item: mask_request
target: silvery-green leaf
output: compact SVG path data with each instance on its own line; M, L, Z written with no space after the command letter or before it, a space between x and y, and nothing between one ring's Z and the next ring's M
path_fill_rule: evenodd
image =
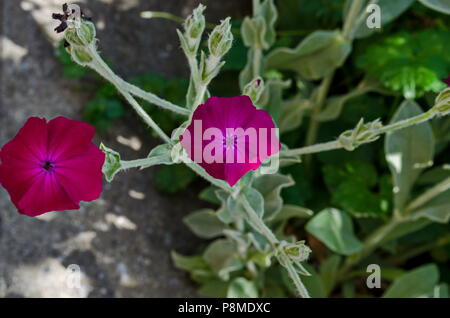
M155 165L170 165L174 164L174 162L172 158L172 148L170 145L166 144L162 144L157 146L152 149L147 157L151 162L149 162L149 164L141 166L141 170Z
M242 190L241 195L245 196L250 205L256 213L258 217L262 219L264 215L264 198L261 193L257 190L251 187L247 187ZM245 207L241 207L242 210Z
M291 84L290 80L285 81L278 79L270 78L266 83L263 93L262 93L258 103L259 108L267 111L272 116L273 120L277 123L282 113L281 105L283 100L282 101L283 90L289 88Z
M404 274L395 280L391 286L386 291L383 295L383 298L412 298L423 297L432 292L439 280L439 272L437 266L434 264L431 264L422 266Z
M413 4L415 0L378 0L376 4L380 7L380 21L381 27L393 21L405 11ZM374 28L372 29L367 26L367 20L372 13L372 11L367 13L366 18L362 20L355 33L355 38L359 39L366 37L370 35L374 32L381 29ZM353 0L347 0L344 11L348 11L349 6ZM363 0L367 3L364 6L364 13L366 9L369 2L367 0Z
M302 122L303 117L305 110L311 107L311 100L298 96L296 96L290 100L284 101L281 105L281 113L280 117L278 121L278 127L280 128L280 132L283 133L288 132L294 130L300 126Z
M206 269L207 265L204 260L201 256L184 256L173 251L171 253L172 258L174 261L176 267L187 271L192 271L196 269Z
M216 214L214 210L210 209L201 209L203 210L196 211L190 214L183 218L183 222L198 236L202 238L209 239L217 237L222 235L225 228L226 228L224 224L219 219Z
M255 179L253 183L253 187L263 196L264 200L264 220L272 220L279 213L281 209L283 204L283 200L281 197L281 190L294 184L293 179L289 176L278 174L265 174L267 175L262 175Z
M319 271L323 286L325 292L327 296L333 291L338 275L339 266L340 266L342 258L338 255L331 255L327 260L320 265Z
M434 10L441 12L441 13L450 14L450 0L419 0L422 4Z
M411 212L415 219L425 218L433 222L442 223L448 223L450 219L450 189L447 189L420 207L415 211Z
M198 293L201 297L214 298L224 298L227 296L227 292L229 284L230 283L216 278L214 279L210 279L204 284L199 288Z
M421 171L432 163L434 151L434 139L432 129L428 121L421 124L409 127L392 132L387 133L385 141L385 152L386 158L393 176L395 209L401 210L407 201L414 183ZM402 103L392 119L391 124L423 113L419 105L413 101L406 101Z
M216 194L217 188L213 186L209 186L202 190L199 195L199 198L205 201L215 204L220 204L221 202L217 196Z
M314 211L299 206L287 204L283 206L281 210L275 217L272 221L276 222L277 221L282 221L287 220L291 218L295 218L308 219L312 217L314 213L312 212Z
M220 189L215 191L215 193L217 197L220 201L221 202L221 206L217 212L217 215L220 220L226 224L232 223L233 219L230 212L232 212L229 205L229 201L230 195L225 191Z
M224 280L228 280L230 273L241 269L244 265L242 261L238 256L238 254L235 243L234 243L228 239L220 239L213 242L208 246L203 255L203 258L206 262L217 275Z
M268 251L269 248L270 250L270 245L266 238L260 234L256 232L251 232L247 234L247 235L249 239L258 251L262 252L263 253Z
M270 48L276 39L276 35L275 24L277 20L278 16L277 10L273 0L264 0L260 5L258 14L264 18L266 28L262 38L263 46L264 50Z
M272 51L266 58L266 65L268 69L290 70L295 71L307 80L317 80L327 75L342 65L351 51L351 43L344 39L339 31L315 31L303 40L295 49L287 48L278 48Z
M314 216L306 225L306 230L317 238L333 251L343 255L349 255L359 251L363 246L359 239L355 236L351 217L346 213L333 208L330 208L323 210Z
M105 154L105 161L102 168L102 171L107 181L110 182L112 181L115 175L119 170L120 172L121 164L121 158L119 153L107 147L102 143L101 143L99 147Z
M258 291L255 282L242 277L239 277L234 279L228 287L227 298L257 298L258 296Z

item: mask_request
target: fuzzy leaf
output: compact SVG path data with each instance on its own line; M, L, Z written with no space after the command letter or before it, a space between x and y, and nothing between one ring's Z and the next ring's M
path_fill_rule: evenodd
M196 211L183 218L183 222L198 236L202 238L209 239L217 237L223 234L223 231L225 228L224 224L219 220L214 210L210 209L201 209L203 210Z
M433 264L428 264L415 269L403 275L396 279L383 295L383 298L414 298L426 296L427 294L431 293L438 282L439 278L439 272L437 266Z
M227 298L257 298L258 296L258 291L255 282L242 277L238 277L233 280L229 286L227 294Z
M230 272L236 271L242 268L243 264L238 256L238 252L235 245L232 241L225 239L220 239L213 242L208 246L203 255L203 259L205 260L214 272L221 278L225 280L229 279Z
M392 132L387 133L385 141L385 152L386 158L393 176L395 209L401 210L408 200L410 193L415 181L423 169L432 162L434 151L434 139L431 125L427 122ZM423 113L419 105L413 101L404 101L394 115L391 121L392 123L418 115Z
M354 233L352 221L348 214L339 210L332 208L323 210L314 216L306 225L306 230L321 241L334 252L344 255L350 255L360 250L363 246Z
M422 4L432 9L445 14L450 14L450 1L448 0L419 0Z
M316 80L322 78L343 64L345 60L351 51L351 44L343 38L339 31L316 31L304 39L295 49L287 48L278 48L274 50L267 56L266 60L267 68L270 69L288 70L295 71L307 80Z

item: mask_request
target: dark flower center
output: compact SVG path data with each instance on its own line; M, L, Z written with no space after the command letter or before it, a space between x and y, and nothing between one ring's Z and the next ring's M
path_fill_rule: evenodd
M54 167L53 163L49 161L45 161L42 166L45 170L49 171L50 169L54 168Z

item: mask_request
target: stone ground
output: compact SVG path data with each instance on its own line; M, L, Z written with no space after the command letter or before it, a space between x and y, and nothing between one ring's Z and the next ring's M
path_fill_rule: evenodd
M203 206L195 194L202 187L201 183L175 196L164 195L154 188L152 179L154 169L132 171L120 175L112 184L105 184L102 197L95 202L83 205L81 211L51 213L39 218L31 218L17 214L5 190L0 189L0 297L195 297L195 288L185 273L174 268L170 258L170 250L176 250L187 254L193 252L200 243L181 222L181 218L189 212ZM2 0L0 4L1 41L0 74L0 146L11 139L29 116L43 116L50 118L60 115L81 120L80 111L91 96L79 89L74 81L63 78L61 67L55 56L54 42L58 39L52 31L57 22L49 20L51 13L59 10L64 0ZM145 20L138 18L141 10L167 11L185 17L200 1L166 0L85 0L80 3L88 8L97 25L101 49L112 62L119 74L126 76L152 71L167 76L185 76L187 71L175 32L176 23L162 20ZM144 156L158 141L148 136L136 116L130 113L110 131L97 135L96 142L102 141L121 152L125 158L133 159ZM213 23L229 15L240 18L248 5L244 0L220 1L203 1L209 8L207 19ZM68 288L68 273L70 269L81 270L81 288Z

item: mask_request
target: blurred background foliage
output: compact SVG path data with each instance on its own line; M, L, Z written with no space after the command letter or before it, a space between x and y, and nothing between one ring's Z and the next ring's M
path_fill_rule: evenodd
M352 53L341 68L337 69L330 96L340 97L324 116L316 142L334 140L342 131L352 128L362 116L366 122L381 118L383 123L388 123L404 98L414 98L421 106L430 107L437 92L446 86L441 80L450 74L450 20L448 16L432 10L416 1L402 14L369 37L361 37L354 42ZM313 167L306 172L303 164L283 168L282 173L292 175L296 185L281 190L285 205L303 206L316 212L332 206L347 212L354 219L355 233L362 238L391 216L394 205L392 197L393 183L385 157L383 142L375 142L361 147L352 152L341 150L321 153L314 157ZM381 252L368 257L365 263L391 264L382 273L384 287L401 276L404 281L420 281L422 277L434 278L436 268L422 265L433 263L439 268L440 282L450 284L450 246L448 238L450 228L448 224L433 223L384 247ZM308 35L317 30L334 30L341 27L345 0L277 0L276 4L279 15L276 26L277 38L272 50L281 47L294 47ZM281 226L286 233L295 233L297 237L306 238L313 251L312 258L306 268L314 275L302 278L313 296L380 296L380 290L368 290L365 286L365 272L353 272L354 279L335 288L328 275L334 275L341 261L341 257L332 253L322 242L305 230L306 218L290 218ZM124 116L126 105L111 85L71 62L61 43L59 56L66 77L87 81L93 97L84 110L85 119L100 130L111 129L116 119ZM230 296L229 292L249 288L243 295L254 296L253 288L244 280L252 278L242 273L226 280L211 274L203 256L185 257L175 253L174 258L178 267L188 270L193 280L201 285L199 293L204 296ZM232 96L241 94L237 78L247 62L247 49L243 43L240 32L241 21L232 20L235 43L225 59L225 67L210 87L211 94L217 96ZM421 175L413 192L413 196L450 175L450 171L441 168L449 162L450 118L434 119L432 125L436 143L436 154L433 167ZM188 82L187 78L165 78L151 72L127 80L172 102L183 106ZM269 297L281 297L293 295L293 285L279 265L268 266L261 254L255 253L253 261L266 267L264 286L258 296ZM158 167L154 186L167 193L174 194L199 179L183 165ZM294 99L297 93L310 91L312 87L291 70L267 70L266 77L291 81L281 93L284 100ZM303 146L309 118L301 119L282 134L282 141L291 148ZM145 108L168 134L183 122L179 117L142 102ZM359 87L362 83L380 82L382 86L363 94L345 95ZM221 202L207 189L199 195L212 207ZM217 240L213 244L218 245L225 255L228 248L225 241ZM396 286L390 286L390 295L396 295ZM229 267L241 268L243 264L233 263ZM423 250L416 251L416 246L423 246ZM436 243L445 236L447 241Z

